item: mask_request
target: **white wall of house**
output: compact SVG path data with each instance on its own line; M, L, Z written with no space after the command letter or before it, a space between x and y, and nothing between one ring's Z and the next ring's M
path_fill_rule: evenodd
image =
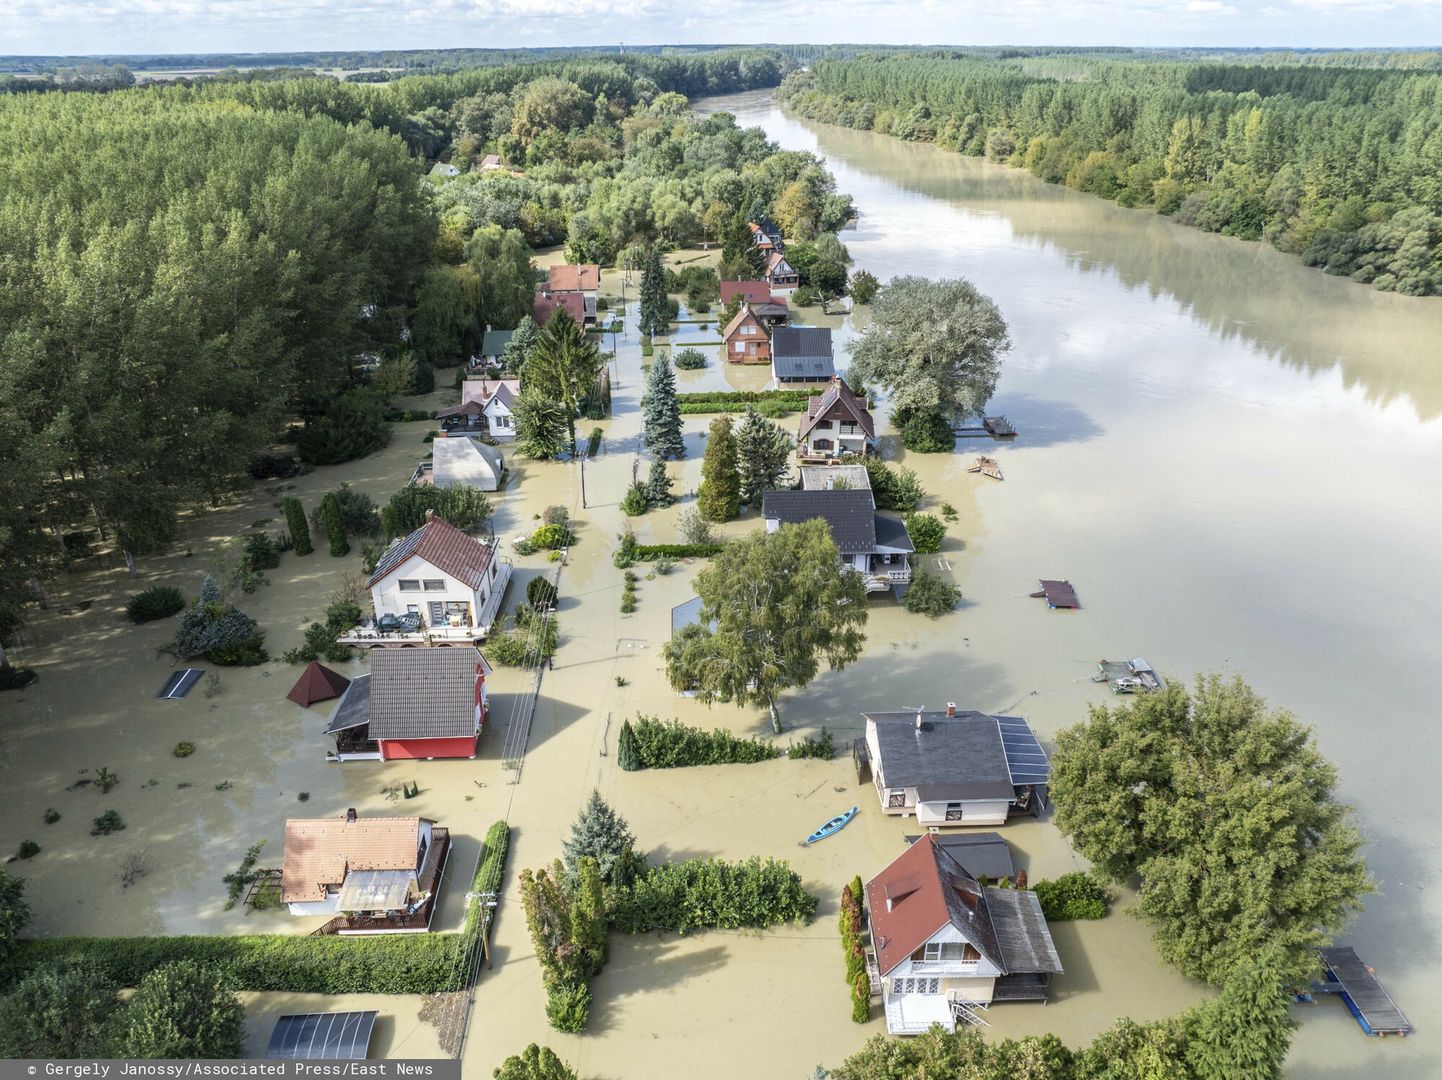
M955 925L948 923L922 946L921 951L937 954L935 959L918 961L906 958L883 978L883 999L886 1004L916 998L957 1000L970 1003L989 1004L994 994L995 979L1003 973L972 947L973 958L965 961L957 956L964 946L971 944Z
M511 411L499 398L492 396L485 406L484 413L487 419L489 433L494 438L502 441L515 439L515 431L513 415Z
M463 625L473 625L477 612L481 610L495 585L498 572L498 562L493 558L488 568L486 580L480 589L474 591L464 582L441 571L418 556L413 556L371 588L374 615L394 614L399 615L411 611L420 612L426 626L447 625L451 614L461 614Z
M1010 800L967 800L956 802L939 801L914 804L917 823L929 826L988 825L1004 825L1008 819ZM962 816L960 821L947 821L946 813L951 808L960 809ZM908 799L914 802L916 795L915 789L908 789Z
M328 890L325 901L301 903L292 903L288 905L291 914L295 916L308 916L333 915L337 913L337 906L339 895L338 890Z

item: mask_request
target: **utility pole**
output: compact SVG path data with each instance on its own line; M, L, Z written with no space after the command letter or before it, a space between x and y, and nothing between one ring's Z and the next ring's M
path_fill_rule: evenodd
M583 509L587 508L587 500L585 482L585 468L586 456L582 455L579 459L580 465L580 489Z

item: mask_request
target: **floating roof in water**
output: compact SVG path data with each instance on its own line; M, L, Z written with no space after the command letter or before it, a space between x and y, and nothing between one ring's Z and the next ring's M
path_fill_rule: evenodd
M1074 589L1069 581L1043 579L1039 581L1041 591L1032 595L1044 598L1047 602L1048 606L1054 609L1061 608L1079 608L1080 604Z

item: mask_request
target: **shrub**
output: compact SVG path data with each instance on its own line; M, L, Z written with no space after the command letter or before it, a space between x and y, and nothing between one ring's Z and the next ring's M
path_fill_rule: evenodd
M906 468L893 469L879 458L869 456L861 460L867 471L877 509L907 513L915 511L926 497L926 493L920 484L914 471Z
M93 836L99 836L108 835L127 828L117 811L112 809L93 819L92 828L89 833Z
M1038 881L1032 888L1040 903L1044 917L1050 921L1087 920L1101 919L1107 915L1109 897L1106 887L1087 873L1073 872L1053 880Z
M202 582L199 598L182 617L172 648L178 658L186 660L202 655L221 666L254 666L268 659L263 646L264 636L253 619L225 602L220 588L208 575Z
M177 588L166 586L153 586L127 600L126 612L133 623L139 624L175 615L184 609L186 605L183 593Z
M25 689L37 681L38 677L32 669L13 667L7 663L0 665L0 691Z
M48 808L43 817L44 823L48 825L58 822L61 818L61 814L53 808Z
M463 940L468 944L478 939L481 934L489 930L490 914L482 899L482 894L499 892L503 878L505 861L508 853L510 835L508 823L503 820L492 823L483 840L481 856L478 862L471 889L472 896L467 903L462 933Z
M532 608L539 609L555 606L557 597L557 587L547 576L538 576L527 582L526 593L527 602Z
M628 591L623 594L619 609L621 613L628 614L633 613L636 609L637 603L633 592Z
M113 1051L119 1056L150 1059L169 1058L224 1059L241 1057L246 1013L235 993L225 985L223 973L209 966L183 960L153 970L142 979L134 995L127 1001L122 1016L123 1030Z
M907 612L926 615L932 619L953 611L960 597L960 590L941 576L922 567L917 567L903 603Z
M635 750L635 769L666 768L734 763L752 763L779 757L780 749L754 737L743 739L723 730L708 730L685 725L678 720L662 721L655 717L639 715L633 725L629 719L622 724L623 738L629 737Z
M573 983L561 983L547 989L546 1017L555 1030L572 1034L579 1033L585 1029L588 1019L591 996L588 984L582 981Z
M361 606L356 601L340 596L331 601L325 612L325 623L328 629L339 633L356 626L360 623L363 613Z
M383 517L388 536L404 535L421 527L425 522L426 512L430 511L462 531L480 530L493 513L492 503L485 493L471 485L457 484L448 486L422 485L408 486L392 496L385 508Z
M901 438L904 446L911 451L921 453L950 453L955 447L955 438L946 417L937 412L919 412L908 417L900 424Z
M176 758L185 758L191 756L195 751L195 743L187 741L182 741L177 743L172 752Z
M303 643L295 649L287 650L281 657L286 664L299 664L321 659L336 663L343 662L351 657L351 646L337 642L338 630L330 625L312 621L306 628ZM348 624L353 627L360 620L358 615L356 621Z
M213 966L234 990L334 994L354 993L425 994L454 989L457 935L439 934L343 938L338 936L258 935L103 937L60 937L27 939L18 943L16 952L4 974L7 982L32 969L74 957L88 957L111 979L123 987L136 987L148 972L178 960L191 960Z
M648 870L629 887L617 890L611 921L621 932L633 933L666 928L682 934L699 929L763 928L788 921L809 922L819 901L803 889L800 877L785 862L754 857L735 864L708 858L660 864Z
M287 496L283 501L283 511L296 554L303 557L314 551L310 533L310 526L299 498Z
M663 576L669 575L674 568L674 563L672 557L661 555L655 558L654 565L654 570L656 574Z
M280 551L277 542L267 534L262 532L248 535L242 543L243 565L253 571L259 571L277 568L280 564Z
M564 505L553 505L545 508L541 516L544 525L559 525L568 526L570 521L569 511Z
M529 661L529 648L525 639L519 635L506 632L493 632L485 639L484 650L487 659L502 666L519 667L527 665Z
M835 748L834 738L830 732L823 726L818 736L809 736L789 746L787 752L788 759L804 759L813 758L829 760L833 757Z
M342 523L347 536L376 536L380 529L381 518L374 500L368 495L355 489L348 483L343 483L331 493L339 505ZM312 527L324 528L323 508L318 506L311 516Z
M572 542L573 536L569 526L564 524L546 524L537 529L532 535L530 539L537 549L558 549L569 546Z
M621 502L620 507L623 513L630 517L640 516L645 513L649 505L647 498L645 486L638 481L631 484Z
M639 561L650 561L664 559L689 558L705 558L715 556L725 547L719 543L697 543L695 544L674 544L636 545L632 556Z
M310 470L299 465L292 455L261 455L251 461L247 469L250 476L255 480L276 479L288 479Z
M817 289L809 285L802 285L795 289L792 295L792 303L797 307L813 306L819 303L821 299L821 295Z
M587 457L592 458L597 456L600 448L603 436L603 430L599 427L594 427L591 431L589 436L587 448Z
M688 370L704 369L707 365L707 359L703 352L694 348L685 348L676 353L672 361L674 368Z
M853 300L857 304L871 304L879 287L878 279L868 270L859 270L851 275L848 291Z
M44 1058L68 1059L107 1056L105 1043L117 1006L118 987L83 956L30 970L0 1003L0 1055L7 1059Z
M913 512L905 515L904 521L906 529L918 554L934 553L939 551L946 532L945 522L931 514Z
M636 553L639 547L634 534L628 523L624 530L618 537L620 543L617 549L613 554L613 565L623 569L632 565L636 559Z
M704 545L709 546L714 544L714 531L710 523L703 518L695 507L686 507L677 515L677 528L683 542L688 545Z
M332 492L324 496L321 505L321 514L324 527L328 540L331 557L342 557L349 553L350 547L346 538L346 532L340 504L336 494Z
M870 987L869 976L863 971L852 980L852 1020L857 1023L868 1023L870 1019Z
M40 845L32 840L27 839L21 842L18 849L16 857L21 860L26 860L31 858L40 853L41 849Z
M385 418L385 403L379 395L366 389L354 389L332 398L322 411L307 417L303 428L296 439L297 450L303 460L315 465L337 464L363 457L387 445L391 436L391 429Z
M548 1047L542 1047L532 1042L521 1054L507 1057L494 1074L494 1080L578 1080L576 1073L560 1060L558 1056Z

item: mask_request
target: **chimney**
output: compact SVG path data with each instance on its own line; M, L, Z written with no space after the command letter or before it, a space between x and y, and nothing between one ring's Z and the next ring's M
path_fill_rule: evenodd
M358 819L357 811L353 808L348 808L346 812L346 824L354 824Z
M424 516L424 521L428 523L434 519L434 509L426 509Z
M953 702L948 702L946 708L946 715L949 717L955 717L956 713L956 704Z

